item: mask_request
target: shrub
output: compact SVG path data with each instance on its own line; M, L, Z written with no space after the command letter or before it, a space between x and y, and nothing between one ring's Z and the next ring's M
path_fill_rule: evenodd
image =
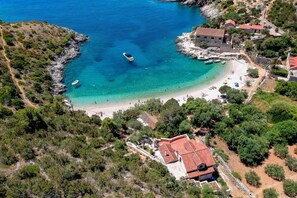
M286 166L288 166L289 170L296 172L297 172L297 159L294 157L290 155L289 154L286 158L286 162L285 160Z
M271 73L277 76L286 77L288 76L288 71L285 69L279 68L277 69L273 69L272 68Z
M258 78L259 76L259 74L258 69L249 69L248 71L248 75L253 78Z
M253 185L251 186L259 187L261 184L259 175L254 171L249 171L249 172L245 174L245 178L248 184Z
M267 188L269 189L264 189L263 192L263 197L266 198L278 198L278 194L279 195L275 188Z
M19 175L21 179L31 178L36 177L39 173L40 171L38 166L36 165L31 164L31 165L26 166L22 169L20 171L20 175Z
M236 178L241 181L242 179L239 173L237 172L232 171L232 175Z
M283 183L283 188L286 195L290 197L296 197L297 195L297 182L289 179L287 181L286 179Z
M288 153L288 149L287 145L278 144L274 146L275 155L282 159L286 158L286 157Z
M270 164L265 167L265 173L269 176L276 180L281 181L285 179L285 176L283 167L277 164Z
M294 152L297 156L297 146L294 150Z

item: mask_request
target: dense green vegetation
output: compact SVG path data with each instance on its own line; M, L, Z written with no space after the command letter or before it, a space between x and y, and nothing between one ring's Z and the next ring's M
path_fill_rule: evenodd
M52 97L51 85L52 86L51 78L47 71L48 65L54 60L55 56L61 54L65 46L74 36L74 32L65 29L60 27L51 25L44 23L33 21L32 22L16 23L11 24L7 23L2 24L3 30L3 37L8 46L4 48L6 54L11 61L11 66L14 70L14 76L20 81L20 85L25 89L27 98L33 103L40 104L45 101L50 101ZM1 98L0 99L1 104L18 109L23 108L23 104L18 95L18 91L12 84L11 77L8 72L7 68L4 61L4 57L0 56L0 62L1 66L0 74L5 78L0 78L3 85L0 89Z
M265 167L265 173L269 176L276 180L281 181L285 179L285 176L283 167L277 164L270 164Z
M295 100L297 100L297 84L296 82L292 82L280 81L277 84L277 86L275 90L278 93L282 95L287 96Z
M288 71L286 69L278 68L274 68L276 69L272 69L271 72L272 74L277 76L284 77L286 78L288 75Z
M275 188L267 188L269 189L264 189L263 192L263 197L266 198L278 198L279 196L279 195Z
M280 0L276 0L273 5L268 14L268 19L277 26L280 27L287 29L290 29L294 31L297 31L297 22L296 9L294 5L294 4L289 1Z
M287 155L286 160L285 158L286 162L285 160L286 164L287 167L288 165L289 170L296 172L297 172L297 159L294 157L290 155Z
M274 145L274 147L275 155L282 159L286 158L286 157L288 153L288 149L287 145L277 144L278 145Z
M250 171L245 174L245 178L248 184L253 185L251 186L259 187L261 184L260 178L258 174L254 171Z
M297 196L297 182L293 180L287 179L289 180L285 180L283 183L283 187L284 191L287 196L292 197L292 198Z

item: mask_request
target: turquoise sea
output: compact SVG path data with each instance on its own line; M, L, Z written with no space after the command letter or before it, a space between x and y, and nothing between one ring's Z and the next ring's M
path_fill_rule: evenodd
M220 64L208 65L180 54L176 51L175 38L183 32L190 32L193 26L203 23L205 19L201 16L198 8L191 8L175 3L167 3L156 0L90 0L86 1L78 0L0 0L0 19L10 22L35 19L67 27L89 36L91 40L81 47L81 56L77 58L68 65L65 72L65 83L67 87L66 94L76 106L98 103L132 99L156 97L169 92L174 92L183 90L207 83L225 72L226 67ZM121 55L124 51L132 53L135 58L135 63L130 63ZM74 88L70 83L77 79L80 81L80 87Z

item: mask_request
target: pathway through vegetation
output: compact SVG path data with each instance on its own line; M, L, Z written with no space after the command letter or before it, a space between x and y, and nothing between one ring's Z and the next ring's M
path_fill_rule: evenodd
M5 59L7 67L11 76L12 80L15 85L20 91L20 95L22 100L25 105L30 107L37 108L37 106L30 101L26 96L25 90L24 90L22 86L20 86L19 81L15 78L13 70L10 63L11 61L8 57L5 50L5 47L7 47L7 44L4 38L3 33L3 27L0 26L1 30L1 39L3 50L2 48L2 53Z

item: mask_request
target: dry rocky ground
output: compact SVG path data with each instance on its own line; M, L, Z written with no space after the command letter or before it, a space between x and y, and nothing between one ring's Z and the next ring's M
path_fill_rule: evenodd
M252 168L254 167L248 167L242 163L241 163L240 159L238 155L232 151L229 150L228 147L225 142L217 137L214 140L218 143L214 146L218 148L223 149L225 153L229 156L230 160L229 158L228 164L232 170L239 173L241 177L244 184L260 198L264 197L263 196L263 190L267 188L274 188L278 191L279 195L279 197L283 198L288 197L284 194L282 182L277 181L268 176L264 171L265 166L269 164L278 164L282 166L284 168L286 179L291 179L297 181L297 173L289 170L287 166L285 166L285 160L283 159L278 158L274 153L273 149L269 149L269 157L264 161L262 165ZM259 176L260 176L262 185L258 188L252 186L248 184L247 185L244 174L251 170L255 171ZM297 156L294 152L294 148L296 148L296 145L291 145L293 146L289 146L289 154L295 157L297 157Z

